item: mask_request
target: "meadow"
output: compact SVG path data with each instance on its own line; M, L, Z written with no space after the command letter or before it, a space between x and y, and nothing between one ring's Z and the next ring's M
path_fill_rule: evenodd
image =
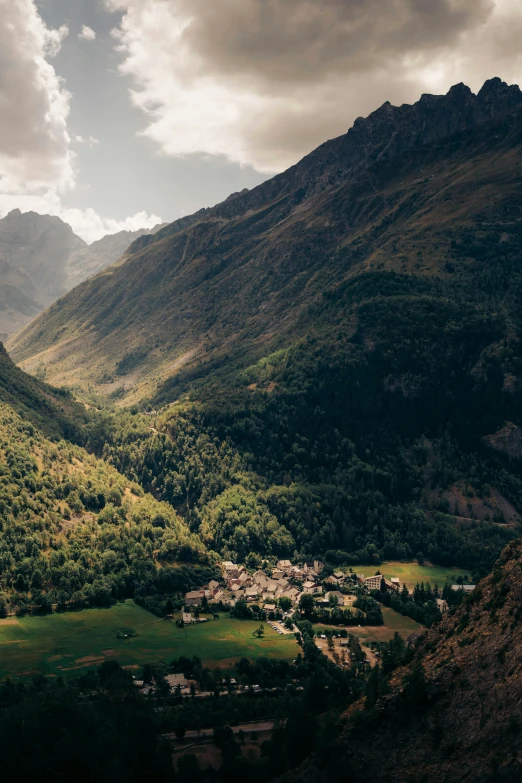
M412 633L418 633L423 629L420 624L388 607L382 606L381 608L385 625L379 626L351 626L347 629L349 634L356 635L362 644L368 646L375 641L382 642L391 640L397 631L405 640ZM327 630L332 630L332 626L329 626L319 623L314 625L315 630L319 633L323 633Z
M379 565L358 564L350 567L354 573L363 573L367 577L373 575L379 570L387 579L396 577L410 589L414 587L416 583L429 582L433 587L436 583L440 588L444 587L447 578L450 582L454 582L458 576L467 576L469 581L471 581L470 571L453 567L445 567L428 564L419 565L415 562L406 563L399 561L386 561Z
M39 616L14 617L0 620L0 678L41 673L52 676L77 676L111 658L131 669L137 669L145 663L169 662L174 658L197 655L206 666L231 666L242 657L256 658L262 656L293 660L299 651L294 635L279 636L265 623L265 635L260 640L253 635L260 622L233 619L222 615L219 620L213 620L180 629L174 623L159 619L129 600L106 609L92 609ZM123 639L122 629L133 629L138 635Z

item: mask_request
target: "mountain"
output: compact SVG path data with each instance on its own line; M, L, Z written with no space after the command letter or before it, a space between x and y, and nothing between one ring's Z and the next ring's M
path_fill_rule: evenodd
M295 340L302 332L301 322L310 307L324 301L323 295L363 272L382 268L410 274L416 279L451 276L447 269L451 238L476 227L479 213L518 197L518 179L508 173L518 149L520 90L493 79L475 96L463 85L457 85L444 96L424 96L413 106L394 107L387 103L366 119L357 120L347 134L322 145L293 168L250 191L236 194L217 206L171 224L151 237L142 237L130 247L126 262L103 277L88 281L63 299L8 344L14 358L28 369L48 365L51 376L85 388L87 384L106 394L121 389L130 400L151 394L151 383L193 372L200 375L220 363L238 361L246 365Z
M487 573L504 545L522 531L522 466L519 447L522 429L522 93L493 79L476 96L460 85L444 96L424 96L415 106L383 107L339 138L325 144L292 169L249 192L236 194L219 206L160 230L155 238L138 238L121 261L64 296L8 343L9 352L24 368L70 386L86 397L163 410L154 426L123 413L105 439L104 454L115 467L173 506L205 543L225 557L254 563L266 556L311 558L321 554L332 564L378 563L382 559L426 558L442 565L457 564L479 577Z
M134 232L124 231L104 237L90 246L75 235L70 226L58 218L32 212L22 213L16 208L0 221L0 336L5 338L9 334L19 329L51 303L82 281L118 260L130 243L146 232L145 228Z
M339 737L321 758L316 756L301 768L283 778L285 782L314 783L321 781L349 781L399 783L455 783L466 780L476 783L514 783L522 777L522 679L520 665L522 634L520 599L522 592L522 543L519 539L505 550L490 576L483 580L455 612L449 614L418 641L411 664L393 671L388 685L374 675L372 696L364 709L361 703L352 706L341 718Z

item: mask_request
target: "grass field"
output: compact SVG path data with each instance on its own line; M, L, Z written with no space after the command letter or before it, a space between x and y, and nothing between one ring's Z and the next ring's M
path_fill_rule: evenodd
M0 622L0 678L41 672L47 675L75 676L101 664L105 660L115 659L125 666L139 666L145 663L167 662L182 655L189 657L196 655L207 665L224 667L235 663L241 656L253 658L260 656L294 659L299 649L293 636L279 636L265 623L265 637L259 640L252 635L260 622L237 620L225 617L181 629L171 622L160 620L130 600L108 609L92 609L34 617L9 618ZM139 633L135 638L117 639L117 631L122 628L132 628Z
M366 577L373 575L378 570L387 578L398 577L402 583L406 584L408 588L414 587L417 582L430 582L432 586L435 584L442 588L445 583L447 578L453 581L459 576L467 576L471 580L471 575L469 571L457 568L428 565L419 566L416 562L406 563L398 561L387 561L378 566L359 564L351 567L353 572L358 573L364 573Z
M348 633L356 635L363 645L368 645L373 641L383 642L392 639L396 631L406 639L412 632L421 632L422 626L409 618L402 615L388 607L381 606L384 622L384 626L364 626L360 627L354 626L347 628ZM332 630L332 626L318 624L313 627L320 632L326 629Z

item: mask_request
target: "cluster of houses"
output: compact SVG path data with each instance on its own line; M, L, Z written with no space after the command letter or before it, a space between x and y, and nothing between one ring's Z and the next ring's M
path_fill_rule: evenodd
M237 601L241 599L264 608L268 612L275 611L280 598L289 598L293 607L298 604L302 595L309 594L315 596L318 602L328 605L334 603L340 607L351 607L356 599L355 595L347 594L342 588L360 586L364 586L369 590L381 588L383 578L388 589L400 590L400 582L398 578L386 579L380 575L366 577L362 574L356 574L337 571L325 578L320 577L325 565L318 560L295 565L288 560L280 560L275 567L250 573L245 566L226 561L221 564L225 587L214 580L202 589L188 592L185 596L185 606L190 607L199 607L205 603L214 604L222 603L234 607Z
M397 592L401 590L400 580L396 577L386 578L380 574L368 576L360 573L337 571L325 578L322 574L324 566L318 559L295 566L288 560L280 560L274 568L259 569L253 573L249 572L245 566L226 561L221 564L224 585L213 580L205 588L188 592L185 596L185 607L200 607L205 604L222 604L234 607L237 601L242 599L251 604L260 606L268 612L275 611L281 598L289 598L293 608L298 604L302 595L310 594L316 598L317 603L325 605L335 604L340 607L351 607L357 597L347 591L355 587L364 587L369 591L382 588ZM467 592L473 589L474 585L452 585L453 589L462 589ZM437 602L442 613L448 608L445 602L437 598ZM190 615L186 614L186 621L190 622Z

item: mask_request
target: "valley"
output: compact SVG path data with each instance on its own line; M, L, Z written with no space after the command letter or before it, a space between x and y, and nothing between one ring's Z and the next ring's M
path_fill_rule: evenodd
M254 188L146 234L107 237L88 251L60 220L13 212L0 222L0 250L9 318L19 305L18 329L0 353L0 758L12 747L23 757L26 719L36 733L44 715L73 715L70 743L89 730L102 760L106 730L141 748L136 768L170 769L143 780L170 780L172 736L213 727L229 780L343 781L347 769L356 780L417 781L457 783L460 764L470 765L480 783L494 781L478 771L483 760L492 769L495 741L504 749L495 769L519 770L518 646L522 515L522 92L492 78L475 94L462 84L408 106L385 105L284 172ZM227 727L259 720L274 727L254 759L242 755ZM13 259L22 258L21 225L32 235L32 266L13 273ZM66 780L69 758L48 738ZM130 726L142 727L147 749Z

